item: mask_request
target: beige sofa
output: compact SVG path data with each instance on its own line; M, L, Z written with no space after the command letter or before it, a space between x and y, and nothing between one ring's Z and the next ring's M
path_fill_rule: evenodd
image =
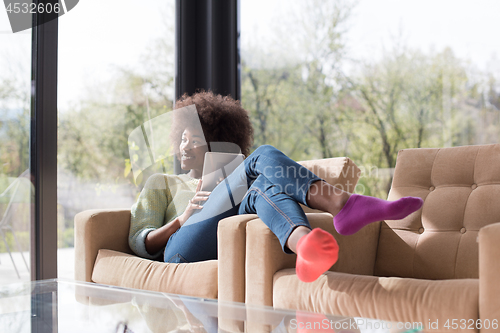
M88 210L75 215L75 279L78 280L138 289L142 289L216 299L222 295L222 299L244 302L245 278L245 256L246 224L256 219L256 215L239 215L227 219L226 228L219 230L219 259L195 263L175 264L152 261L134 256L128 244L128 235L130 224L130 210ZM332 158L327 159L299 162L330 183L348 191L353 191L358 179L360 170L349 158ZM318 214L308 215L310 222L314 222ZM307 212L312 211L304 207Z
M413 327L419 322L430 332L448 332L455 331L472 332L500 332L500 195L500 144L436 149L409 149L399 151L389 201L405 196L417 196L424 199L423 208L402 220L376 222L352 236L339 236L332 227L332 217L326 213L310 216L312 226L322 228L333 234L340 246L339 260L333 267L312 284L299 281L295 273L295 256L282 253L277 239L259 219L246 222L246 247L239 252L245 255L245 283L244 298L247 303L341 315L382 319ZM235 227L227 221L221 221L219 231ZM222 252L219 258L227 255Z

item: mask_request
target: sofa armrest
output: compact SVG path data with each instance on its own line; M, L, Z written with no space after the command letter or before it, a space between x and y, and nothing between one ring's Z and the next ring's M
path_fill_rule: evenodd
M97 254L100 249L107 249L132 254L132 252L128 244L128 237L130 225L130 209L117 209L115 210L89 210L79 213L75 217L75 280L81 281L92 282L91 278Z
M258 218L256 214L246 214L229 217L221 220L218 225L218 299L222 301L237 302L245 302L245 271L246 231L247 223Z
M273 306L273 277L275 272L285 268L291 268L295 266L295 255L285 254L282 249L278 239L272 232L260 219L256 219L247 223L245 273L245 303L249 304Z
M482 321L487 319L491 322L494 320L500 321L500 308L497 301L500 299L500 285L498 281L500 274L500 261L497 259L500 258L500 223L494 223L480 229L478 238L479 246L479 316ZM489 330L483 328L480 332L485 332ZM499 328L490 330L496 332Z
M285 254L282 250L278 239L259 218L248 222L246 233L246 293L245 297L246 303L260 305L273 306L273 280L274 274L282 269L295 267L296 255ZM380 226L380 222L374 223L364 228L354 235L348 236L339 235L334 229L332 216L328 213L308 213L307 216L312 228L321 228L333 234L339 244L339 258L337 262L330 270L334 271L357 274L372 275L373 273Z

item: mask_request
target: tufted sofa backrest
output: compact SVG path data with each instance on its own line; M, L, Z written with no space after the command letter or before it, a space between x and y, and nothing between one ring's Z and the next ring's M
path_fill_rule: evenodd
M393 276L434 279L478 278L478 247L477 238L479 229L491 223L500 222L500 143L495 145L469 146L435 149L411 149L401 150L398 155L389 200L394 200L406 196L418 196L425 200L422 209L399 221L387 221L381 225L375 270L375 276Z

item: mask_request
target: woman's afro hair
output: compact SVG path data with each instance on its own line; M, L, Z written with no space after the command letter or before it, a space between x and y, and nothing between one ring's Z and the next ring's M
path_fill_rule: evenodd
M238 145L244 155L248 157L253 141L253 128L247 111L241 106L240 102L228 96L217 95L210 91L201 91L190 96L185 93L175 104L175 109L179 109L191 105L195 105L199 119L209 150L211 142L228 142ZM186 126L183 126L182 121L174 120L174 124L171 134L171 139L174 147L179 147L182 134Z

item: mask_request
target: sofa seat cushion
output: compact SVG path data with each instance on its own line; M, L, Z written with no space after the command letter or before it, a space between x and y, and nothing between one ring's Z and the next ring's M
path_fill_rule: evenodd
M110 250L101 249L98 253L92 276L92 281L96 283L118 286L122 287L155 291L185 295L206 298L216 299L218 291L218 267L217 260L213 260L194 263L184 263L180 264L159 262L145 259L132 255Z
M421 322L427 329L429 324L438 320L439 327L431 332L451 332L444 325L448 319L464 319L474 321L478 320L479 296L479 281L475 279L433 280L423 280L407 278L364 276L328 271L315 281L311 283L301 282L297 277L294 269L284 269L274 274L273 297L273 304L275 308L281 308L294 309L347 316L381 319L393 322L410 323Z

